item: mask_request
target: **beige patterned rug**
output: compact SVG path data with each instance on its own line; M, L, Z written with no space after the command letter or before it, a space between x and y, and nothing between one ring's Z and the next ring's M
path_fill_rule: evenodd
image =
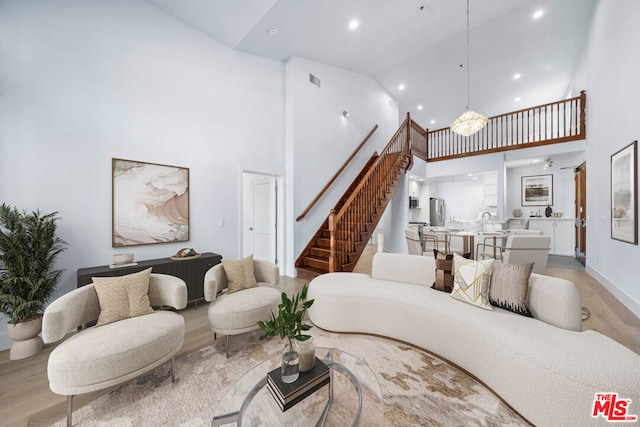
M372 423L370 419L362 425L399 426L522 426L528 424L498 398L478 382L457 368L419 349L384 338L357 334L337 334L313 328L311 333L317 346L338 348L363 360L376 375L385 401L384 418ZM172 387L167 364L75 410L73 416L74 426L208 426L215 408L227 389L250 368L281 352L281 342L277 339L258 341L259 331L231 338L232 348L229 359L225 359L225 339L220 339L213 345L177 359L175 364L179 383ZM64 426L64 418L54 425Z

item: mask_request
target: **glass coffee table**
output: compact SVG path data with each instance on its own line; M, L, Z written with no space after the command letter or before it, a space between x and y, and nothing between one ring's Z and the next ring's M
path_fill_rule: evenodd
M217 405L211 421L211 427L231 425L257 426L261 425L274 426L318 426L375 425L380 423L384 415L384 403L379 383L375 375L365 362L350 354L336 349L317 347L315 355L330 367L331 382L283 413L266 387L266 377L268 372L280 366L281 356L275 356L253 368L232 385Z

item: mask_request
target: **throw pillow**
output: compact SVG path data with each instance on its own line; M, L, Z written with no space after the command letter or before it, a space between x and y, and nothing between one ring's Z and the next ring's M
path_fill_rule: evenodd
M435 281L431 288L437 290L452 293L454 279L453 270L453 253L449 254L434 249L435 269ZM461 255L468 260L470 257L470 253L466 253Z
M489 294L490 303L494 306L502 308L527 317L534 317L527 306L527 300L529 285L529 280L534 264L535 263L517 264L499 262L495 263L491 277L491 282Z
M238 260L228 260L222 259L222 263L225 274L227 278L228 285L228 293L231 293L258 286L254 273L253 264L253 254Z
M101 326L110 323L132 317L153 313L148 296L151 268L136 273L115 277L91 277L99 300L100 310L97 326Z
M478 261L466 259L458 254L454 254L454 288L450 296L456 299L487 310L494 310L489 302L487 293L494 259L478 260Z

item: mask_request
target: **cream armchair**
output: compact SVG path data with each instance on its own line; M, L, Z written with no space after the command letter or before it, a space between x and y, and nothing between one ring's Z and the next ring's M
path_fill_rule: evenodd
M50 388L54 393L67 396L67 426L72 426L72 414L73 396L99 390L128 381L145 373L171 360L171 377L174 382L173 358L182 346L184 337L184 320L182 316L170 311L156 311L152 313L117 321L102 326L86 328L66 339L53 350L49 357L47 371ZM51 303L44 312L42 335L45 343L54 343L64 338L72 330L97 320L100 313L99 301L93 283L71 291ZM181 278L162 274L151 274L148 295L152 307L170 306L176 309L184 309L187 303L187 286Z
M516 264L520 264L534 262L533 273L545 274L547 264L551 238L549 236L531 235L509 235L504 245L494 245L486 243L478 243L476 252L478 258L485 257L491 254L486 248L491 248L496 254L496 259L509 263Z
M278 305L281 300L281 292L273 287L279 283L279 268L272 262L264 260L253 259L253 271L259 286L231 293L227 293L228 287L227 278L222 264L218 264L209 269L204 278L204 296L206 301L210 303L208 311L208 316L210 327L214 333L214 341L218 334L226 335L226 358L229 354L229 336L241 334L255 330L259 328L257 322L269 320L271 312L277 313Z

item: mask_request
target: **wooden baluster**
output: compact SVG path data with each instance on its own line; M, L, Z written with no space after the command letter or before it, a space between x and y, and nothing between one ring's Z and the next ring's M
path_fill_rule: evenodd
M580 135L584 138L586 138L586 124L585 119L586 97L586 93L583 89L580 93Z
M336 262L336 214L335 209L331 209L328 222L329 223L330 239L329 269L329 272L335 272Z

